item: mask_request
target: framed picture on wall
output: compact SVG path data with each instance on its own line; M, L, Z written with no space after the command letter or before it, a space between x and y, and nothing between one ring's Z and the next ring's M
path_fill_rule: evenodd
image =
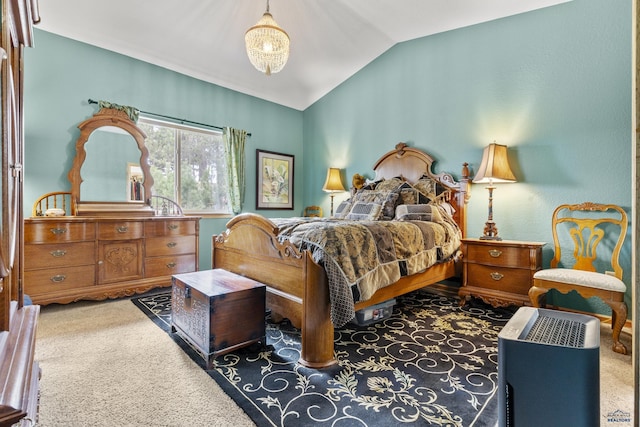
M256 174L257 178L256 209L293 209L294 181L294 156L285 154L256 149Z

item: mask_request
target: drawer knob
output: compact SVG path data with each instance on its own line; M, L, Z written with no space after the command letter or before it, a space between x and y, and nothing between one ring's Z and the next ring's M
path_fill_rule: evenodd
M177 246L177 243L175 242L168 242L166 246L170 248L173 248Z
M490 256L494 258L501 256L502 252L502 251L496 249L492 249L488 251Z
M176 264L175 262L171 262L166 264L167 268L171 268L169 269L175 268Z
M64 275L54 275L56 276L52 276L50 279L52 282L57 283L63 282L66 278L66 276Z
M178 225L176 224L169 224L168 227L170 230L174 230L178 229Z
M54 250L49 253L54 257L62 257L66 255L66 251L64 250Z
M51 228L50 230L53 234L57 235L66 233L67 229L65 228Z
M117 226L116 229L118 233L126 233L128 231L128 227L126 226Z
M491 272L490 275L492 279L497 281L501 280L504 276L503 274L496 272Z

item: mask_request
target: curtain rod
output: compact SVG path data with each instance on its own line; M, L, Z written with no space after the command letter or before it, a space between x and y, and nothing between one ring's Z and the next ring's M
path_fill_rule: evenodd
M197 122L185 119L182 119L170 116L155 113L139 110L140 113L154 116L172 120L177 121L181 124L191 124L208 127L220 130L224 129L223 127L202 123ZM98 101L92 100L93 99L88 99L89 104L98 104ZM251 137L251 133L247 132L247 136Z

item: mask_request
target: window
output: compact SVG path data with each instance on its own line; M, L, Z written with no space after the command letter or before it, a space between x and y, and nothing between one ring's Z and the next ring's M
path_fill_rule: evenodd
M149 151L151 171L154 181L152 193L173 199L179 203L186 213L211 214L227 214L231 212L227 194L227 171L224 155L224 147L221 132L187 126L144 118L140 118L138 125L148 135L145 144Z

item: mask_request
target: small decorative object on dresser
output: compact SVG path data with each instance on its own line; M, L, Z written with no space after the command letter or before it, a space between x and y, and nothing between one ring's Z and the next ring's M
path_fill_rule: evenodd
M462 240L463 262L463 284L459 291L460 304L464 305L468 297L477 297L494 307L514 305L524 305L529 302L528 292L533 282L533 274L542 268L542 247L546 244L539 242L511 241L502 241L466 238Z

